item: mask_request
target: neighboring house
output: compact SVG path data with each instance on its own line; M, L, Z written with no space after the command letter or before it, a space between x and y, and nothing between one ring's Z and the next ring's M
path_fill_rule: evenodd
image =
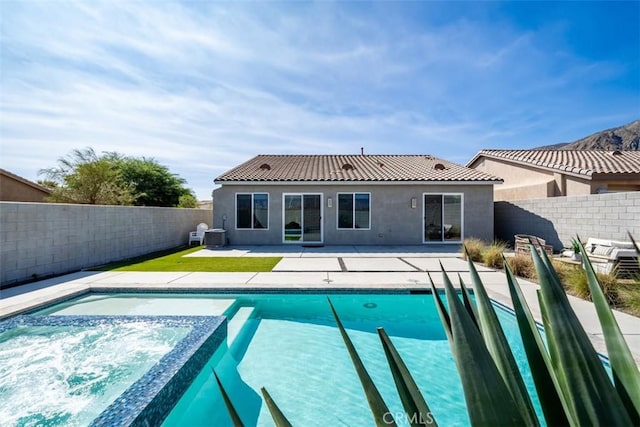
M502 182L499 178L426 155L259 155L214 179L221 187L213 191L214 209L214 228L225 228L231 244L281 244L286 243L305 244L412 245L426 243L459 243L466 237L473 236L493 241L493 185Z
M495 190L494 197L496 201L582 195L610 192L640 191L640 151L561 150L481 150L468 162L466 166L504 179L504 184Z
M29 202L44 202L44 199L51 194L51 190L45 187L16 175L3 169L0 169L0 201Z

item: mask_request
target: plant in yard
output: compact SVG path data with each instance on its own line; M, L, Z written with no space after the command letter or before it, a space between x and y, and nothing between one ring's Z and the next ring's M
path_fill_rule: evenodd
M569 270L565 277L561 282L564 283L566 288L569 293L578 297L591 301L591 293L587 277L587 275L583 269L574 268ZM599 284L609 304L614 307L619 304L618 287L617 279L615 273L596 273Z
M471 257L472 261L477 262L482 262L482 254L486 246L485 242L480 239L471 237L473 238L466 238L463 243L463 247L467 249L461 254L466 261L467 256Z
M566 279L568 275L572 274L573 271L580 269L580 267L560 261L556 259L552 259L551 262L553 268L560 279L561 283L565 283Z
M503 268L504 263L503 254L508 247L506 243L497 241L492 244L484 249L482 253L482 257L483 261L487 267L499 269Z
M581 245L579 241L574 239L572 241L572 249L574 254L578 254L581 253L580 246L581 248Z
M517 276L529 279L535 279L535 270L532 259L530 255L517 254L516 256L505 258L510 267L513 273Z

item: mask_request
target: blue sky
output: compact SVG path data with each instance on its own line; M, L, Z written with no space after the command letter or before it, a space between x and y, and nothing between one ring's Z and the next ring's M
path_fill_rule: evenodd
M482 148L529 148L571 140L640 119L640 2L258 2L208 2L128 1L117 2L5 1L0 2L0 128L1 146L0 167L29 179L38 180L37 170L55 165L56 159L82 147L154 158L188 181L200 199L209 199L215 176L257 154L358 154L362 146L368 154L430 154L463 164Z

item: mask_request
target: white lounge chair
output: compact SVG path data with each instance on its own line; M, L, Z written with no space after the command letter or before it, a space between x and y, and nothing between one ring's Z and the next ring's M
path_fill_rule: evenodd
M189 246L191 246L192 242L197 242L200 244L198 245L203 245L205 232L209 228L207 224L205 223L201 223L197 225L196 231L189 232Z

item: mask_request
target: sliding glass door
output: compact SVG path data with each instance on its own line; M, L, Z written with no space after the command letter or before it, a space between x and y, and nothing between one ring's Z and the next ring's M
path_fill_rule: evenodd
M432 242L461 242L463 233L463 207L462 202L463 198L462 194L440 194L424 194L423 199L423 240L425 243Z
M322 194L286 194L283 197L283 241L286 243L322 243Z

